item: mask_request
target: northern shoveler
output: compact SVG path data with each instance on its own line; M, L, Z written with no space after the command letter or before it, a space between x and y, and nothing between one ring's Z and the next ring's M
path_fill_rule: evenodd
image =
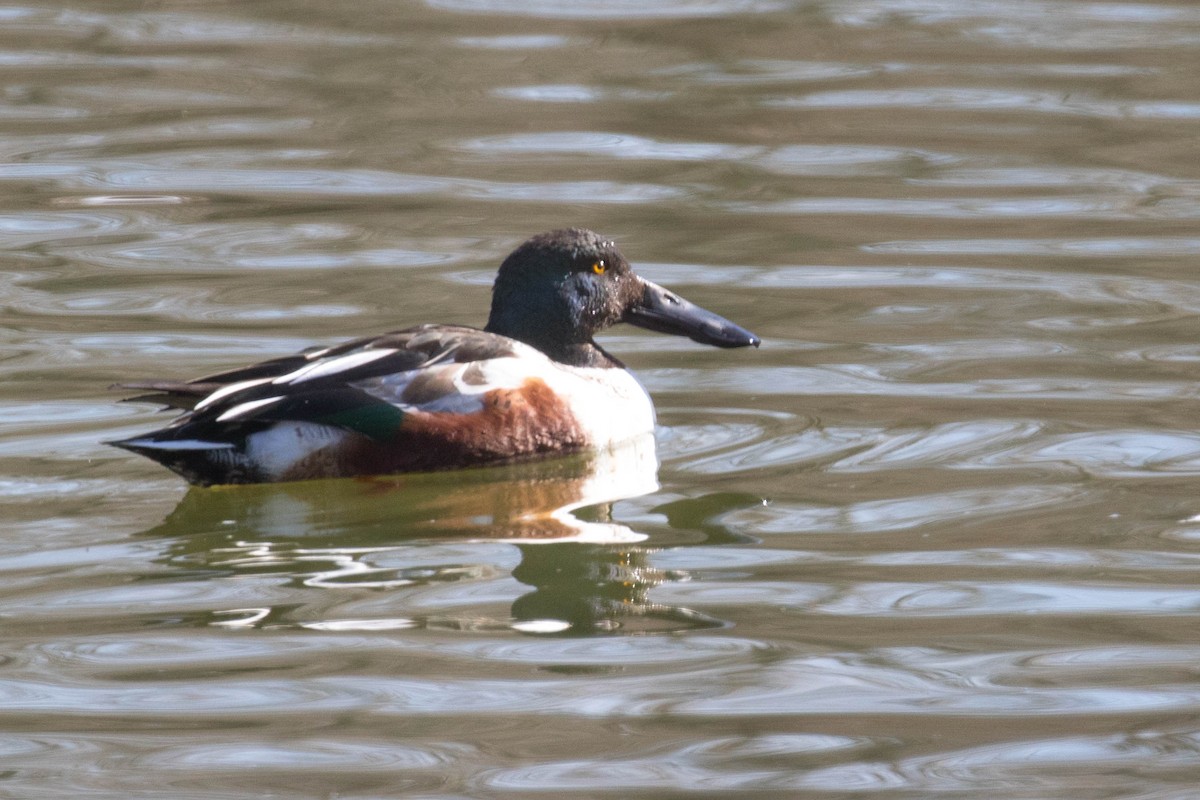
M149 391L131 400L158 402L186 412L163 429L109 444L149 457L198 485L253 483L483 466L613 445L654 430L654 408L646 391L619 361L592 340L595 333L621 321L719 347L758 346L756 335L636 275L613 243L586 229L565 229L537 235L520 245L502 263L494 285L490 316L485 328L428 324L277 359L187 382L157 381L120 384L121 388Z

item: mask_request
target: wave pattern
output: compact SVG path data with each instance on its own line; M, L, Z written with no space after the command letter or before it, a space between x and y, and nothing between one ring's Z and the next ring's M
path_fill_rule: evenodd
M1192 74L1200 13L1187 3L885 0L631 0L208 4L169 0L139 9L71 2L0 8L0 257L0 480L3 653L0 674L0 795L19 797L710 797L969 797L1182 800L1196 795L1200 436L1197 432L1200 179L1193 164L1200 100ZM571 223L612 233L642 273L757 331L764 347L734 354L625 328L603 340L641 376L660 409L656 450L474 473L185 492L174 478L100 444L161 423L154 411L117 403L105 386L124 380L191 377L316 344L425 321L482 323L495 264L524 235Z

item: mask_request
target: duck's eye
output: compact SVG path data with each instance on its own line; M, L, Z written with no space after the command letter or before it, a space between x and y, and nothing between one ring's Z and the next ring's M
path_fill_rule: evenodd
M598 275L603 275L607 270L607 266L604 260L598 260L592 263L592 271Z

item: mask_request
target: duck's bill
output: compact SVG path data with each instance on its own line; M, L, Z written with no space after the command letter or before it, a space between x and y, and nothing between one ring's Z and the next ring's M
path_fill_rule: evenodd
M761 341L759 337L723 317L704 309L649 281L642 279L644 294L640 303L625 312L623 320L636 326L662 333L685 336L699 343L725 348L743 347L752 345L757 347Z

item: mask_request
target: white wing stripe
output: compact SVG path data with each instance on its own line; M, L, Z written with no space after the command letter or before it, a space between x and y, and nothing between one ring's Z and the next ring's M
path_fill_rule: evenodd
M273 384L294 384L323 377L335 375L372 362L396 353L394 348L381 348L379 349L369 349L326 360L319 360L304 366L292 372L274 379Z
M218 389L195 405L194 410L199 411L214 404L221 399L230 395L252 387L271 382L271 378L261 378L233 383Z
M146 438L128 440L126 444L157 450L168 451L203 450L229 450L235 447L234 443L218 442L192 439L182 440L167 440L159 441Z
M267 398L245 402L234 406L221 414L216 420L218 422L224 422L236 419L246 415L255 410L277 402L283 399L280 395Z

